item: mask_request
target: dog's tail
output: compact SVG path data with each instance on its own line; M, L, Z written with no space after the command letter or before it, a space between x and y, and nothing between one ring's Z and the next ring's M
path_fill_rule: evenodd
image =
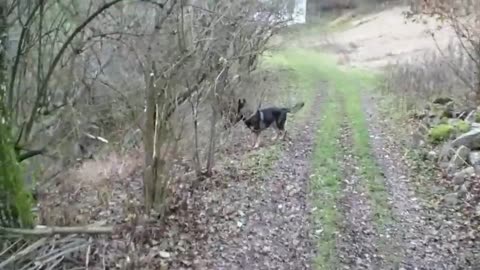
M303 108L305 104L303 103L305 102L299 102L294 105L294 106L289 108L285 108L288 113L292 113L293 114L297 112L302 108Z

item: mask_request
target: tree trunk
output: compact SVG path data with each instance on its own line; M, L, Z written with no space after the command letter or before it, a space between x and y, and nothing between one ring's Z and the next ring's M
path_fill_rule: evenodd
M145 71L145 80L147 84L146 95L146 113L144 129L143 136L143 141L145 154L144 175L144 201L146 213L150 211L153 205L154 183L155 174L154 155L154 142L155 120L156 111L155 100L155 91L154 84L155 76L153 75L153 71Z
M25 189L20 166L17 161L16 154L14 150L14 142L11 138L10 113L6 108L6 95L8 80L7 71L8 73L7 56L8 29L7 22L7 5L6 1L1 1L0 4L0 165L0 226L5 227L29 227L33 226L33 220L31 210L32 203L31 194Z
M480 41L478 41L474 43L474 47L476 59L473 59L474 62L476 66L476 77L475 102L475 106L480 106Z
M218 117L218 111L215 103L213 106L212 104L212 115L210 125L210 137L209 141L208 152L206 170L206 175L210 178L213 174L214 160L216 144L216 125Z
M192 99L191 104L192 114L193 118L194 138L193 160L196 177L197 176L198 178L201 174L201 170L202 166L200 159L198 133L198 104L199 106L198 96L195 96L196 100L194 102Z

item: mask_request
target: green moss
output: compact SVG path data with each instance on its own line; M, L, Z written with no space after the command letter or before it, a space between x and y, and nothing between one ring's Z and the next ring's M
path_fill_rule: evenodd
M468 122L461 120L459 121L454 123L455 131L456 129L457 133L464 133L469 131L470 129L470 124Z
M439 122L441 124L448 124L448 122L449 118L445 117L442 117Z
M431 128L429 132L429 137L431 141L437 143L443 141L447 139L452 135L455 130L455 126L448 124L440 124L436 126Z
M477 111L475 114L475 122L480 123L480 112Z
M33 201L30 193L24 185L21 167L17 160L10 134L10 129L5 125L0 123L0 199L0 226L11 227L24 227L28 228L33 226L33 216L31 210Z

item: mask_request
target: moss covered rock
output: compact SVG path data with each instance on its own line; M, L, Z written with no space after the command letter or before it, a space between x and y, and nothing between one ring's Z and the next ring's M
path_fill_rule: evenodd
M471 126L470 125L468 122L462 120L458 120L460 121L457 121L453 124L458 134L460 134L465 133L469 131Z
M450 138L450 136L454 133L455 129L454 125L448 124L440 124L431 128L429 132L429 139L434 143L438 143L446 140Z
M429 131L429 138L432 142L436 143L444 141L450 139L451 137L455 137L461 134L468 132L471 128L470 124L466 121L455 119L449 119L452 120L447 123L443 122L433 127Z

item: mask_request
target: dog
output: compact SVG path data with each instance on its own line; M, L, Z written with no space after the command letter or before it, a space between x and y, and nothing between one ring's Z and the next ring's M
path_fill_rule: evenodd
M297 112L304 107L304 102L299 102L292 107L270 107L262 109L257 109L253 114L249 114L246 108L246 103L247 103L245 99L239 99L238 102L237 114L238 114L237 122L243 120L244 124L254 133L254 138L253 147L258 149L260 142L259 137L261 132L267 129L271 126L276 130L276 135L272 138L273 142L277 140L279 136L282 136L282 140L285 140L286 134L285 126L287 118L287 114L293 114Z

